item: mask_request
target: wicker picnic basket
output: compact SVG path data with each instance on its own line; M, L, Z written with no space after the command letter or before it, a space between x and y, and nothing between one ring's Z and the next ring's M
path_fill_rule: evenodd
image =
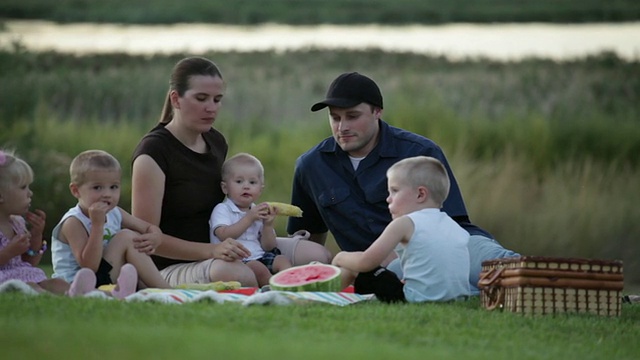
M556 258L529 256L522 257L506 258L484 261L478 285L481 290L481 302L483 307L490 310L496 309L525 314L588 313L607 316L620 316L623 285L623 261L568 258Z

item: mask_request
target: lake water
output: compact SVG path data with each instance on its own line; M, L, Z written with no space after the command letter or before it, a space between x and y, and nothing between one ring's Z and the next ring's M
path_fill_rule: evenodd
M5 31L0 32L0 47L9 47L13 41L19 41L28 49L36 51L53 50L80 54L114 52L124 52L135 54L174 53L178 52L196 54L212 50L217 51L295 50L307 48L335 49L340 48L353 49L376 48L392 52L412 52L426 54L443 55L453 59L472 57L484 57L499 60L516 60L530 56L558 59L569 59L611 50L627 60L640 60L640 22L592 24L455 24L432 26L335 26L331 25L311 26L266 25L253 27L202 24L184 24L152 26L100 24L73 24L63 25L41 21L7 21Z

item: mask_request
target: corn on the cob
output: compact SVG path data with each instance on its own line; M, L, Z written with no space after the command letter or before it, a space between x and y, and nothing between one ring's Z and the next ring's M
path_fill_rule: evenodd
M269 206L276 209L279 216L280 215L294 217L302 217L302 211L299 207L289 204L278 202L266 202L270 205Z
M179 289L200 290L204 291L209 290L219 291L230 290L235 290L241 288L241 283L236 281L229 281L225 282L221 281L217 281L215 282L207 283L203 284L191 283L185 283L179 284L175 287Z
M236 290L241 288L241 283L237 281L229 281L225 282L221 281L217 281L215 282L207 283L203 284L191 283L183 283L176 286L177 289L198 290L206 291L207 290L221 291L230 290ZM102 285L97 289L106 292L111 292L115 289L116 285L114 284L109 284L107 285Z
M111 293L115 288L117 286L114 284L106 284L98 287L98 290Z

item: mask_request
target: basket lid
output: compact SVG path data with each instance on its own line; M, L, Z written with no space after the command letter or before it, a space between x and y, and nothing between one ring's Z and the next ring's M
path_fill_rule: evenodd
M481 262L483 267L492 267L499 266L516 267L518 266L530 268L548 268L552 267L565 268L568 270L577 270L592 269L594 266L600 269L607 268L614 272L622 272L623 260L617 260L600 259L578 258L551 257L537 256L521 256L519 257L513 257L492 259Z

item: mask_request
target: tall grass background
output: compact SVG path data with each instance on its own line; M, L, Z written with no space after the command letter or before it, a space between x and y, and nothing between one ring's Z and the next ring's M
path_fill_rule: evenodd
M611 54L559 62L534 58L510 64L475 58L453 63L444 58L409 54L388 54L374 50L325 52L312 49L298 52L202 53L219 64L228 83L222 110L215 125L228 139L231 154L244 150L256 154L265 166L267 182L263 200L288 201L295 158L330 134L326 112L310 113L310 104L322 98L330 81L343 71L359 71L377 80L385 98L384 120L433 139L444 149L463 192L472 221L492 232L503 245L527 255L604 258L625 260L625 282L632 286L640 282L640 195L640 161L640 63L624 61ZM137 56L121 54L76 56L53 53L30 53L16 44L15 49L0 51L0 146L16 149L35 169L33 207L47 211L47 235L64 212L75 203L68 190L68 165L77 152L96 147L113 153L123 164L122 208L130 208L130 156L139 139L157 122L168 86L168 76L175 62L188 54ZM285 219L278 219L277 232L285 235ZM330 240L330 249L338 250Z

